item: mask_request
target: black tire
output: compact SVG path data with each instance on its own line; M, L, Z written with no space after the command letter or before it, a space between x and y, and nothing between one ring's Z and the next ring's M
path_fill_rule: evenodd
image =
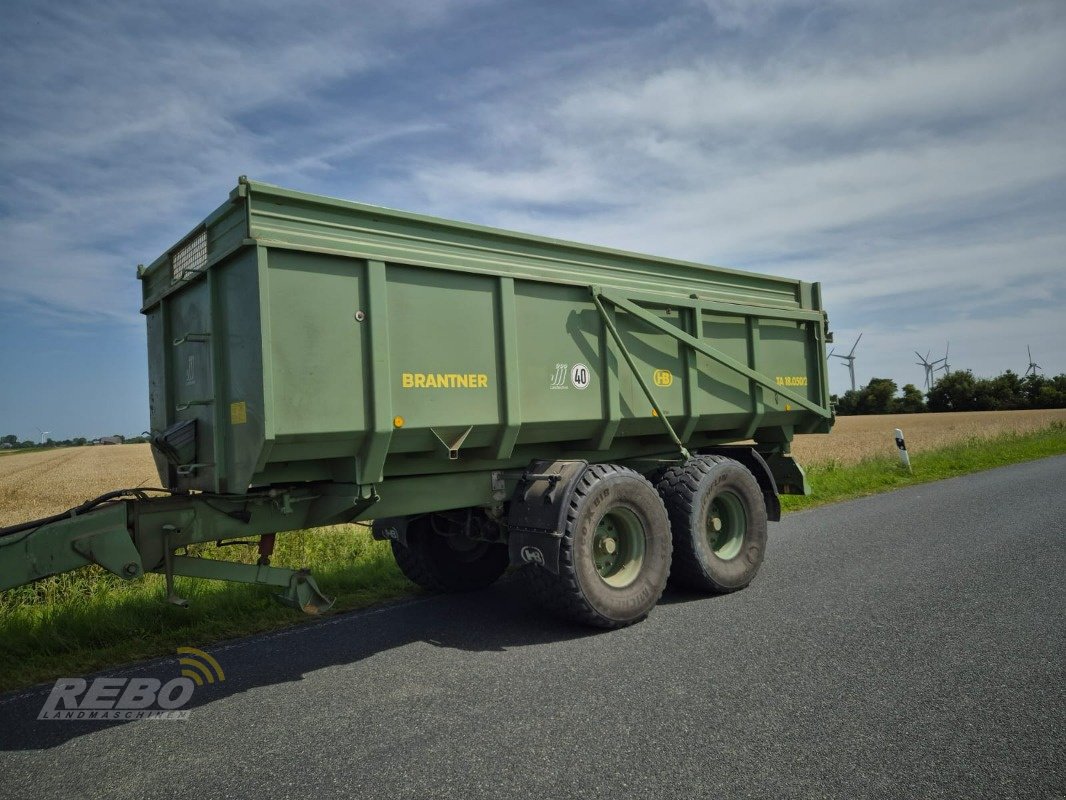
M725 593L744 588L753 580L764 558L767 540L767 515L762 491L752 473L737 461L721 456L705 455L693 458L683 465L672 467L662 474L657 485L669 515L673 540L673 562L671 570L671 585L704 592Z
M532 564L524 570L534 597L548 610L571 621L608 629L624 627L644 619L661 597L669 575L671 548L668 518L661 499L649 481L633 470L613 465L595 465L588 468L579 480L570 501L564 534L560 544L559 575Z
M426 589L437 592L459 592L483 589L495 582L505 571L509 564L507 545L474 540L459 536L445 536L434 532L430 515L412 520L408 524L405 545L393 540L391 544L397 565L408 579Z

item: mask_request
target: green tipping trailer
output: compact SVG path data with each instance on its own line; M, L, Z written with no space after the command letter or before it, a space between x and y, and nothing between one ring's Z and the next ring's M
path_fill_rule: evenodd
M93 563L131 580L150 570L166 574L172 602L174 574L275 585L283 601L313 613L329 606L306 571L269 566L275 532L372 519L375 536L389 539L403 573L431 590L458 590L485 587L512 565L523 566L532 591L548 607L579 621L611 628L642 619L658 599L668 578L710 592L746 586L763 560L767 520L780 518L779 493L807 493L803 472L789 454L794 433L828 432L832 423L825 365L827 323L818 284L641 255L455 222L281 189L242 178L229 199L151 266L138 268L147 323L152 446L163 489L111 493L64 514L0 530L0 589ZM258 564L241 564L177 554L187 544L260 536Z

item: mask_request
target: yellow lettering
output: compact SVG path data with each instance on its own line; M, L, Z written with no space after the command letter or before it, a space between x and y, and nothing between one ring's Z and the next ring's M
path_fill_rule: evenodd
M402 372L401 377L401 388L468 388L475 389L489 387L488 375L481 373L422 373Z

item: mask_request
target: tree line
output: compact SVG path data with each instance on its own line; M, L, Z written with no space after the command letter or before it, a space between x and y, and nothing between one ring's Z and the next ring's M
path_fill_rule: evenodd
M838 415L971 411L1015 410L1061 408L1066 407L1066 373L1051 377L1035 374L1021 376L1009 370L993 378L978 378L969 370L958 370L940 377L925 394L913 384L905 384L901 390L891 378L874 378L862 388L831 396Z
M70 439L55 440L49 437L45 442L30 440L19 440L18 436L13 434L0 436L0 445L6 449L23 449L45 447L60 447L83 446L101 441L98 439L88 439L84 437L77 437ZM110 443L120 443L127 444L148 442L148 439L142 436L126 437L119 435L107 438L119 441Z

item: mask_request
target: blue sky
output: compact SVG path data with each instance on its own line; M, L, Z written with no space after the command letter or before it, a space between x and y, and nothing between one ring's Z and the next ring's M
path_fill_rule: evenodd
M139 432L147 426L146 357L135 264L153 260L224 199L239 174L303 190L594 243L821 281L838 343L865 331L856 368L861 383L876 375L921 383L912 350L951 347L952 365L984 374L1026 367L1026 343L1049 374L1066 371L1066 4L1059 2L744 2L737 0L572 3L409 0L403 3L180 3L105 3L6 3L0 41L0 430L30 438L38 425L59 437ZM832 389L847 388L847 368L833 360Z

